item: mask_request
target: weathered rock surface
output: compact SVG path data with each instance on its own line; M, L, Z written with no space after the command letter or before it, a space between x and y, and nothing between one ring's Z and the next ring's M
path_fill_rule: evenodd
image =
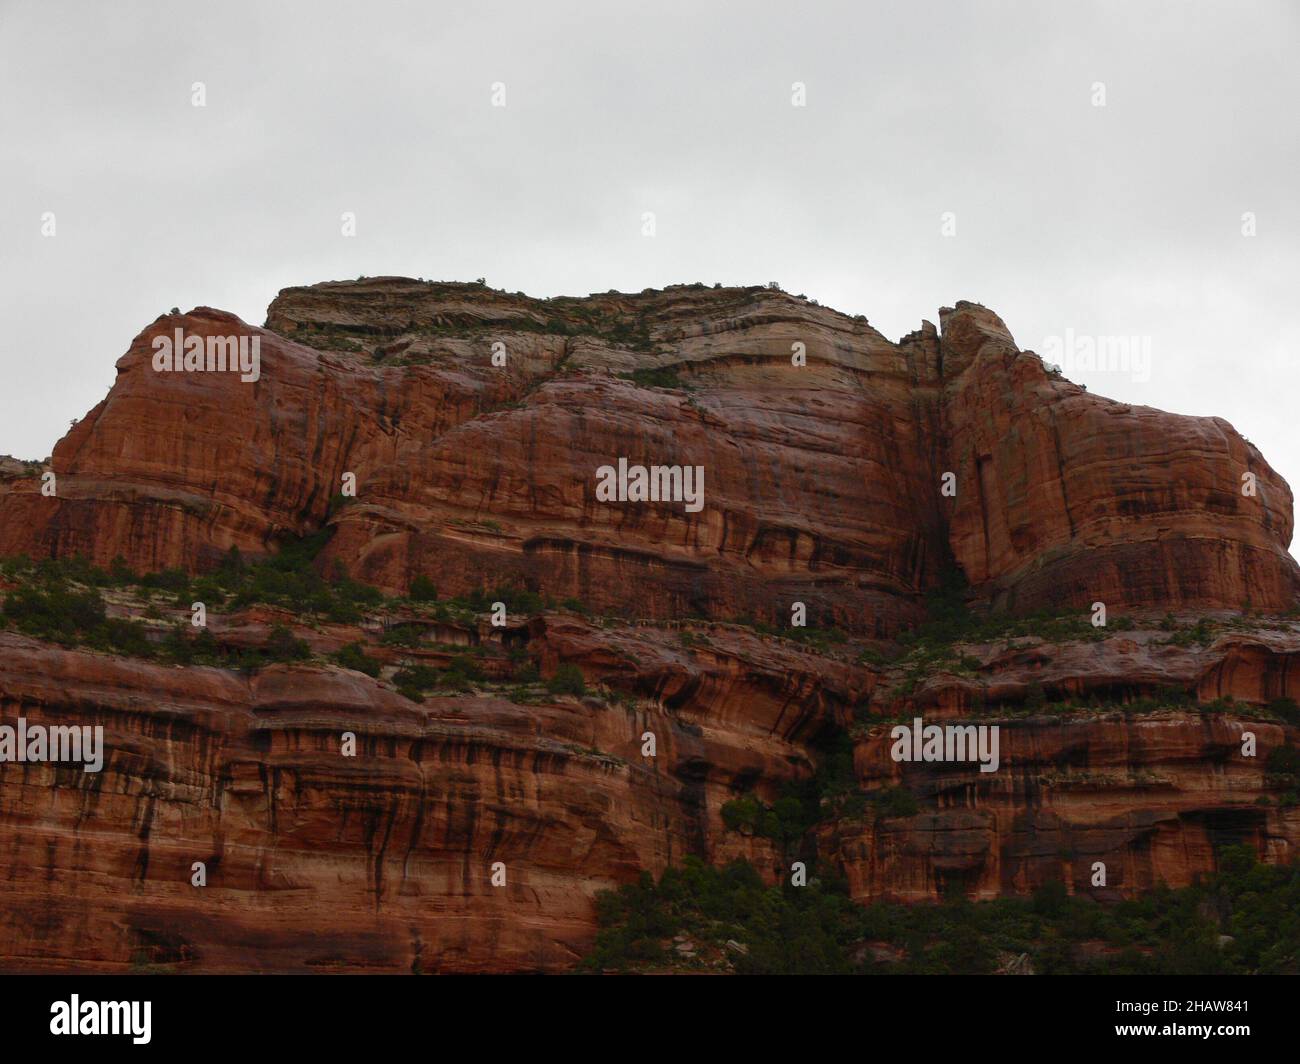
M1295 599L1290 490L1253 447L1220 419L1181 417L1098 398L1048 374L1037 356L1019 352L994 313L964 302L896 345L862 322L773 290L692 288L545 302L471 286L378 279L285 290L271 306L266 330L210 308L155 320L120 359L115 387L54 449L57 497L42 497L37 476L0 481L0 554L83 554L105 563L119 555L137 570L208 567L232 545L254 555L329 522L338 528L323 564L342 561L352 575L397 592L424 573L450 594L509 580L634 617L788 620L791 601L807 602L812 622L886 636L917 621L919 598L954 556L979 594L1022 609L1049 604L1288 608ZM632 464L704 466L705 507L693 514L680 503L597 503L596 470L622 457ZM241 334L261 337L261 379L244 384L235 373L158 373L152 368L153 341L178 329L203 337ZM644 387L617 374L657 371L684 387ZM334 508L347 472L357 477L356 501ZM956 473L956 497L941 494L944 472ZM492 365L493 344L503 344L506 367ZM1256 494L1242 495L1244 473L1256 476ZM801 344L808 364L791 364Z
M842 665L822 684L812 655L777 647L760 663L761 641L743 633L694 671L672 632L624 632L648 659L625 683L663 692L664 700L559 699L525 706L482 694L432 698L419 706L366 676L332 667L276 665L251 675L205 667L175 668L53 647L0 631L0 715L5 723L102 725L109 755L99 774L68 765L0 763L0 910L0 967L120 969L139 964L217 970L547 971L572 965L591 944L595 891L699 853L752 857L765 848L737 836L722 839L720 804L754 780L789 780L812 768L804 748L786 737L813 729L871 679L863 670ZM617 641L601 645L598 630L570 619L554 635L540 622L533 638L543 659L611 651L609 671L627 674ZM692 674L711 678L692 693L682 692L679 679ZM641 756L645 732L656 734L656 758ZM356 735L356 758L341 756L343 735ZM206 865L207 885L191 885L195 861ZM504 865L505 885L491 883L495 862Z
M469 286L383 278L282 291L261 330L210 308L159 318L130 344L111 393L54 448L52 497L32 464L0 462L0 556L122 558L135 571L214 568L232 546L251 556L327 526L334 532L316 564L401 594L422 574L448 596L513 584L590 611L543 609L500 628L429 621L419 647L381 645L377 623L332 626L266 607L210 615L209 628L227 646L257 646L281 622L312 646L314 661L246 672L122 659L0 632L0 720L104 725L109 758L99 775L66 765L0 763L0 968L17 969L495 971L568 969L593 942L595 892L698 854L716 862L744 856L773 878L788 871L771 841L724 827L722 805L748 792L774 801L783 783L811 775L827 734L850 729L861 788L906 787L920 807L916 815L832 817L816 829L817 846L861 900L1026 891L1054 877L1104 896L1190 882L1230 840L1283 860L1300 844L1300 813L1264 763L1297 732L1266 707L1300 695L1300 629L1282 615L1296 604L1291 492L1251 445L1220 419L1181 417L1092 397L1020 350L991 310L963 302L894 345L865 323L774 290L685 288L545 301ZM1021 639L966 646L917 678L860 650L912 628L954 564L969 582L971 600L1014 611L1101 602L1133 626L1089 639ZM496 642L525 650L545 675L578 664L593 694L513 700L489 661L479 689L415 702L393 690L392 670L403 662L445 666L454 649ZM899 764L889 756L891 725L914 717L1000 726L1001 769L984 775L971 764ZM628 462L704 466L706 505L598 503L596 469ZM178 328L196 336L257 335L261 379L243 384L235 373L155 373L152 342ZM1160 631L1160 613L1229 619L1249 607L1274 614L1192 641ZM810 645L756 631L753 620L785 628L794 601L807 603L809 625L844 629L848 642ZM325 656L360 637L386 669L379 681L324 663ZM1181 691L1186 704L1124 712L1161 691ZM340 756L343 733L357 735L358 757ZM207 887L190 885L194 861L208 866ZM346 473L356 474L357 498L338 498ZM1090 885L1096 861L1108 866L1107 888ZM1242 756L1243 732L1256 735L1257 756Z

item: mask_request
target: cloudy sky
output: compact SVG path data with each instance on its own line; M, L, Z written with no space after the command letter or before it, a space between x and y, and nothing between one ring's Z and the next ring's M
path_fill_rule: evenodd
M867 318L894 340L962 297L984 303L1002 314L1022 347L1043 351L1053 337L1137 337L1151 356L1109 372L1065 367L1092 391L1185 413L1226 416L1300 489L1300 435L1294 427L1300 372L1293 313L1300 274L1300 4L1285 0L1208 3L882 2L428 3L128 3L0 1L0 452L38 459L112 384L113 364L142 326L172 306L214 305L258 325L280 287L367 273L472 280L542 296L693 282L768 283ZM342 236L341 214L355 212L356 236ZM644 213L655 213L655 236L642 236ZM203 82L207 106L194 107L194 82ZM503 83L505 106L493 106L493 84Z

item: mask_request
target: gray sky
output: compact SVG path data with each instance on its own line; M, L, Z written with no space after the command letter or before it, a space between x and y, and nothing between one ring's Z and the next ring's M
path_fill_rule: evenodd
M367 273L472 281L542 296L693 282L767 283L867 318L893 340L962 297L1001 313L1021 347L1042 351L1049 336L1134 336L1150 343L1150 372L1066 370L1101 395L1230 420L1300 490L1300 441L1294 409L1300 383L1293 312L1300 275L1300 5L1294 2L1146 3L913 2L656 3L121 3L0 0L0 453L39 459L111 386L114 363L141 327L172 306L215 305L258 325L279 288ZM342 212L356 212L356 236L341 236ZM193 82L206 83L206 107L191 106ZM806 84L806 107L792 106L792 83ZM492 107L492 83L504 82L506 107ZM55 212L56 236L41 235L44 211ZM656 235L642 236L642 213L655 212ZM1244 213L1254 212L1256 236L1243 236ZM955 236L941 234L945 211L955 215Z

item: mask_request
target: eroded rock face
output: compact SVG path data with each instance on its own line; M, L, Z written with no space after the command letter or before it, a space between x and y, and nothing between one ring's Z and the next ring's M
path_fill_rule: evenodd
M1019 353L1002 323L987 309L962 306L943 316L945 368L961 367L945 381L945 452L961 486L949 513L952 551L970 579L998 603L1013 606L1062 601L1085 605L1094 600L1131 605L1287 607L1295 595L1295 566L1285 551L1292 534L1292 493L1255 448L1222 419L1178 417L1093 396L1067 381L1053 378L1038 358Z
M419 645L396 649L380 640L382 618L332 625L269 607L211 612L209 628L225 646L258 646L278 623L311 645L312 662L250 670L164 666L0 633L0 720L103 725L109 755L99 775L69 765L0 764L0 967L203 970L549 971L571 968L594 940L594 892L699 855L713 862L745 857L772 879L787 875L790 853L723 820L723 804L750 792L766 802L819 768L828 735L849 732L858 788L906 788L918 806L912 814L830 816L815 829L816 847L860 900L997 896L1063 877L1074 889L1123 896L1212 870L1218 845L1241 841L1280 861L1300 844L1300 815L1267 771L1268 754L1298 737L1267 705L1300 696L1300 628L1279 616L1180 641L1161 628L1160 614L1231 619L1247 607L1280 614L1295 603L1290 489L1229 425L1101 400L1050 373L987 308L961 302L895 345L860 321L773 290L696 287L543 301L482 288L386 278L285 290L260 330L208 307L153 322L119 361L115 387L54 449L52 497L32 464L0 462L0 555L123 560L136 571L213 569L233 546L251 557L323 528L333 532L316 564L399 594L424 575L446 596L511 585L582 606L513 616L508 627L424 618ZM1102 602L1130 627L1071 639L1031 638L964 646L917 676L871 652L924 618L924 597L958 566L974 599L1011 611ZM510 693L504 656L491 657L477 689L417 701L395 691L393 670L408 663L443 667L458 649L500 644L526 653L546 677L577 664L592 693L579 697ZM896 762L889 729L914 717L1000 727L1000 768ZM705 506L598 502L595 471L618 462L704 466ZM261 376L154 371L154 340L180 329L197 336L257 336ZM384 667L378 680L331 665L327 657L358 638ZM796 601L814 628L840 627L846 642L797 642L784 636ZM1169 706L1124 711L1169 690L1182 695ZM191 886L193 862L207 865L207 886ZM117 615L145 617L142 605L113 603ZM356 499L338 497L347 473L356 475ZM357 736L357 757L341 756L344 734Z
M54 450L57 497L43 498L35 475L0 481L0 552L123 558L136 570L207 567L232 546L253 555L330 522L338 530L322 563L342 562L353 576L399 592L421 573L451 593L511 580L604 611L669 620L689 615L788 622L790 602L805 601L813 622L886 637L918 620L918 601L953 555L978 593L1018 608L1104 600L1113 606L1289 607L1295 594L1290 491L1252 447L1222 420L1180 417L1100 399L1048 374L1036 356L1019 352L996 314L966 302L941 313L942 337L931 325L893 345L867 324L773 290L696 288L542 302L473 286L379 279L285 290L271 306L266 330L210 308L158 319L131 343L111 392ZM694 513L680 503L598 503L596 470L623 457L631 464L703 466L706 505ZM243 384L234 373L155 373L154 341L179 329L196 336L255 335L261 340L261 379ZM356 475L357 500L338 508L345 473ZM618 375L635 373L684 387L645 387ZM943 495L944 473L955 473L955 497ZM1255 495L1241 493L1245 473L1255 476ZM507 365L491 364L496 343Z
M599 629L572 619L533 633L541 659L590 660L589 673L637 671L628 686L660 689L665 697L618 704L569 697L526 705L479 695L432 698L420 706L366 676L324 665L276 665L251 675L204 667L173 668L46 645L0 632L0 719L34 726L68 722L103 727L108 757L99 774L74 765L0 763L0 851L3 855L0 967L120 969L136 964L213 970L475 971L564 969L591 947L595 892L698 853L752 858L766 843L723 834L719 809L739 789L759 779L776 784L812 769L805 749L785 736L811 731L871 680L864 670L842 665L823 683L815 656L778 648L758 662L761 640L741 633L697 665L671 633L626 631L621 639L602 644ZM646 661L635 666L618 656L622 641L638 646ZM207 885L193 886L193 862L205 864ZM641 756L647 732L656 736L655 758ZM346 734L356 736L356 757L341 756ZM708 678L688 693L684 679ZM499 861L505 884L492 884Z

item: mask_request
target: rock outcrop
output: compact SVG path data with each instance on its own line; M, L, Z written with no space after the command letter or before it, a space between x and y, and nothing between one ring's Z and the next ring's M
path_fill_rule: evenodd
M1017 346L991 310L961 302L895 345L866 323L775 290L702 287L542 301L467 285L380 278L282 291L261 330L212 308L160 317L131 342L110 394L59 442L48 464L0 464L0 554L202 574L318 533L327 541L313 564L402 597L423 576L446 598L511 587L544 599L498 626L390 603L354 623L245 604L211 610L207 628L222 647L258 646L278 623L308 644L307 661L248 669L169 664L0 632L0 723L102 725L108 754L100 774L65 764L0 762L0 966L7 969L461 971L567 970L591 947L596 892L698 855L717 863L742 856L775 881L791 857L769 837L727 825L722 806L745 794L767 803L820 770L828 736L847 737L860 792L907 791L915 809L827 814L805 839L863 901L1024 892L1054 878L1106 898L1191 882L1229 841L1287 860L1300 842L1300 806L1268 757L1296 740L1300 647L1290 488L1228 423L1137 408L1087 394ZM955 577L967 604L998 617L1105 603L1112 628L947 641L943 652L909 651L907 640ZM1000 727L1000 768L894 761L890 728L914 718ZM601 502L597 470L628 464L704 467L704 501ZM176 336L258 338L257 381L227 371L157 372L154 343ZM484 654L481 680L427 698L394 689L399 668L445 666L466 648ZM124 592L110 611L145 625L157 646L182 606ZM589 693L566 696L509 680L525 657L546 678L577 665ZM382 666L376 678L338 666L330 656L359 640ZM394 615L424 634L399 646L382 638ZM808 629L790 628L794 604L805 604Z
M121 558L136 570L209 567L232 546L252 555L328 523L337 529L324 564L341 561L352 575L396 593L422 573L451 593L510 580L605 611L641 617L788 620L789 602L805 601L813 621L886 637L918 620L920 598L954 557L979 595L1022 610L1051 604L1288 609L1296 593L1290 490L1252 446L1222 420L1180 417L1101 399L1050 375L1036 355L1019 352L996 314L970 303L942 311L943 335L929 326L893 345L867 324L773 290L696 288L542 302L474 287L382 279L285 290L271 306L265 330L209 308L160 317L131 343L109 396L74 427L52 454L57 496L42 497L36 476L0 481L0 553ZM596 501L596 470L623 457L631 464L703 466L705 506L695 513L676 501L627 506ZM246 384L233 372L154 372L154 341L177 331L205 338L255 334L261 345L260 379ZM356 478L356 501L336 508L347 472ZM1254 475L1253 494L1243 495L1243 474Z

